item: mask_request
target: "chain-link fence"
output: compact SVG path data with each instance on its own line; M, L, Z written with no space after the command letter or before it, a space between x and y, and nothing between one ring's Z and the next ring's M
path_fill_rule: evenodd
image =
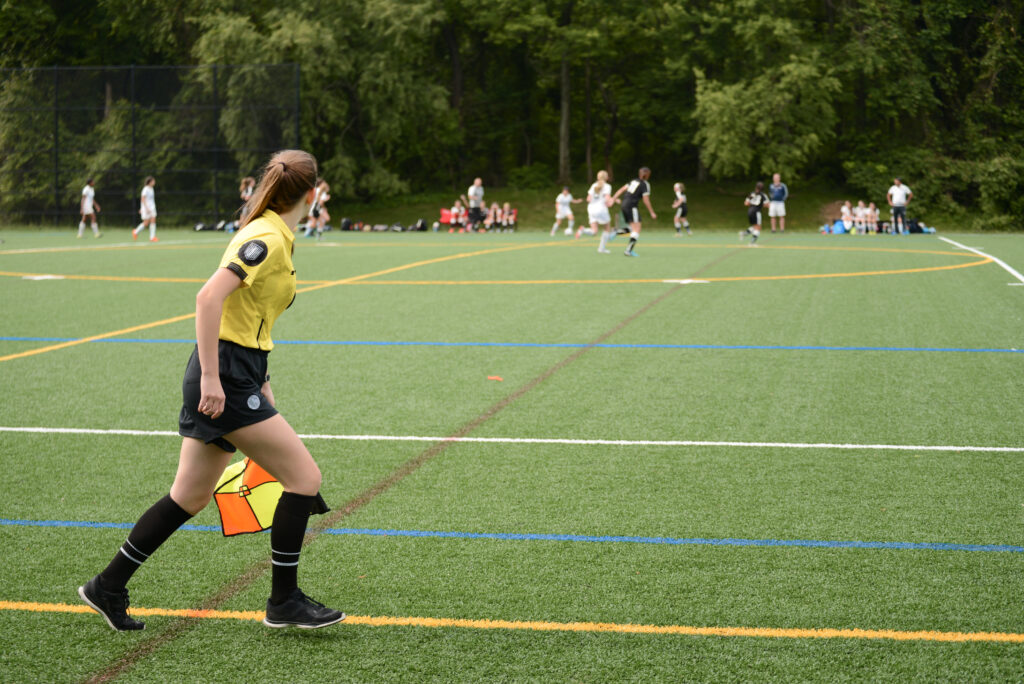
M81 194L87 180L93 178L101 223L130 226L138 221L140 191L147 176L156 177L156 200L160 219L176 225L229 219L240 207L239 186L242 176L253 175L273 150L299 146L300 70L297 64L259 65L56 67L0 70L0 220L7 222L77 224Z

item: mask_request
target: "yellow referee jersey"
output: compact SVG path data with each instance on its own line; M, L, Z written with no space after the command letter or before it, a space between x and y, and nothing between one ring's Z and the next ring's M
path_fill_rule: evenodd
M273 346L271 331L275 320L293 301L296 289L296 279L292 259L294 234L274 211L268 210L236 233L225 251L219 267L229 269L242 280L242 286L225 299L221 320L219 338L246 347L269 351Z

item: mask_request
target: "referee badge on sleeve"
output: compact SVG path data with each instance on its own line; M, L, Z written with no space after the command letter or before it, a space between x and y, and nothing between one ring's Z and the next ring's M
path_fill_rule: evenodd
M243 263L249 266L255 266L263 262L268 254L267 244L257 238L244 243L239 249L238 256Z

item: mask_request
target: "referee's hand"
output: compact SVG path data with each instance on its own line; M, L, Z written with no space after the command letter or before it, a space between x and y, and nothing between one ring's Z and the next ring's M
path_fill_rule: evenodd
M199 412L209 416L213 419L218 418L223 412L225 404L225 395L219 377L210 377L202 376L200 383L201 394L198 406Z

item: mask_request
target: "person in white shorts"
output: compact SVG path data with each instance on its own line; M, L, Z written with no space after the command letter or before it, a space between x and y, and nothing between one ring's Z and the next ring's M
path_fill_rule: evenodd
M902 183L901 178L897 177L888 191L887 196L888 203L892 208L893 222L892 229L894 234L898 233L902 234L907 232L906 221L906 208L913 196L911 189Z
M91 228L95 239L101 236L98 226L96 214L100 211L100 206L95 200L94 181L90 177L82 191L80 203L80 211L81 219L78 228L77 238L82 238L86 225L86 219L90 220L91 224Z
M597 173L597 178L588 191L587 200L587 208L590 227L586 234L597 235L600 225L606 233L611 231L611 220L609 212L609 203L612 192L611 187L607 182L608 174L604 169ZM576 238L580 238L582 228L576 232ZM599 252L608 252L608 250L599 246Z
M776 218L779 222L780 232L785 232L785 221L786 213L785 202L788 198L788 188L785 183L781 183L781 177L779 173L774 173L772 183L769 187L769 214L771 225L771 232L776 232Z
M562 192L556 196L555 204L556 206L556 218L550 233L553 237L560 226L562 220L567 218L568 226L565 230L565 235L572 235L575 223L573 214L571 210L571 204L581 203L583 199L574 199L568 186L564 186Z
M673 188L676 198L673 202L672 207L676 210L674 218L675 236L677 237L681 236L684 227L687 234L692 235L689 222L687 218L688 213L687 198L685 192L685 185L681 182L676 182Z
M156 221L157 213L155 203L155 195L154 191L155 181L155 177L149 176L144 180L144 186L141 192L140 201L140 213L141 221L132 232L133 241L137 239L138 234L148 226L150 234L150 242L158 242L156 235Z

